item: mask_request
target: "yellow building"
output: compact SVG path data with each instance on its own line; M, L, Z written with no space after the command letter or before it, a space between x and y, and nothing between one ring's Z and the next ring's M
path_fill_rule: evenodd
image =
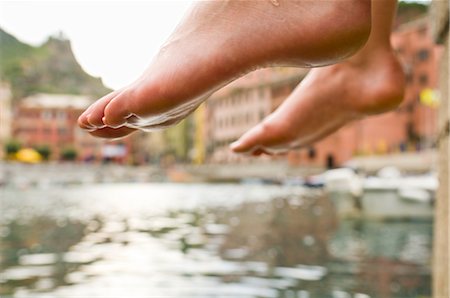
M3 158L4 151L3 149L5 144L11 137L12 110L12 97L11 92L9 86L5 83L0 83L0 147L1 145L0 152L0 158Z
M205 104L201 104L194 113L194 123L195 127L194 144L193 161L197 164L203 164L205 160L206 142L206 132L205 128L206 122L206 113Z

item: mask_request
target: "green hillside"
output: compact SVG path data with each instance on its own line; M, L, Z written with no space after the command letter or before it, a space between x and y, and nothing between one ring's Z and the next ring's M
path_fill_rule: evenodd
M400 1L398 4L397 14L396 25L400 25L407 22L413 21L426 15L428 11L429 5L426 3L414 2L410 2Z
M0 28L0 80L8 82L11 86L14 99L19 99L31 94L40 92L53 93L83 94L97 96L103 95L110 90L104 86L99 78L95 78L85 73L76 60L71 49L70 41L63 38L50 37L45 43L38 47L34 47L21 42Z

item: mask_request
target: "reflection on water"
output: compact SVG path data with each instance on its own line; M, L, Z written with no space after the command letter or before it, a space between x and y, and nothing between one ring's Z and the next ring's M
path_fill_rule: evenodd
M431 222L377 222L361 220L343 221L336 217L332 203L319 191L306 191L300 188L248 185L105 184L59 188L21 190L10 188L1 188L1 257L0 296L6 297L266 297L430 297L430 280Z

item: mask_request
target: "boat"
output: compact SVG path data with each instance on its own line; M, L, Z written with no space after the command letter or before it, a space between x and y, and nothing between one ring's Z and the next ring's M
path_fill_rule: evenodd
M357 174L354 170L347 168L329 170L325 174L325 188L335 206L337 214L342 217L349 217L362 216L367 218L382 219L429 219L433 217L434 211L433 205L434 199L438 186L438 181L437 176L433 173L411 176L403 176L399 170L393 167L382 168L375 176L365 177Z

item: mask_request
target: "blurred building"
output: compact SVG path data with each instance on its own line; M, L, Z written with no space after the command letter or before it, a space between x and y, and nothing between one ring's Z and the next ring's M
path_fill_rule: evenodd
M198 136L198 139L205 140L206 151L209 161L216 162L220 162L241 161L248 160L246 157L234 154L229 150L229 144L237 139L248 130L257 124L265 117L274 111L279 105L293 90L305 75L307 71L303 69L285 68L278 68L274 69L264 69L251 73L220 90L213 95L206 103L206 109L203 117L206 124L202 126L202 130L206 137Z
M191 153L192 161L196 164L203 164L206 160L207 135L208 123L206 120L206 104L201 104L196 110L193 115L194 136L193 137L193 149Z
M382 154L412 150L420 150L432 147L436 132L436 109L438 105L437 82L437 70L442 49L433 43L428 18L424 18L399 26L392 35L391 40L406 74L407 84L404 101L399 108L391 112L371 117L349 124L330 136L306 149L289 152L288 161L294 165L315 165L332 167L343 163L356 155ZM203 116L205 124L201 126L202 136L197 136L197 140L207 140L196 143L205 145L206 159L213 162L246 162L249 158L231 153L228 146L230 144L272 112L282 103L306 74L307 70L277 68L256 71L236 81L215 93L206 103L206 109Z
M424 18L417 21L405 24L398 29L392 36L392 43L403 66L406 75L407 83L405 98L401 110L407 114L407 132L409 140L419 141L427 145L431 144L437 128L436 125L437 110L439 98L437 94L439 70L439 65L443 52L443 48L434 44L432 37L430 18Z
M35 148L43 146L48 146L51 152L50 159L56 160L61 159L62 152L67 149L75 149L78 160L90 162L101 161L106 162L129 163L135 162L136 156L136 137L133 136L119 140L111 140L96 138L78 127L77 120L81 114L92 102L91 97L87 96L63 94L36 94L21 100L16 106L12 125L14 138L18 140L23 146Z
M4 83L0 83L0 145L2 148L0 148L0 158L2 158L3 150L3 147L6 143L11 137L12 115L12 98L10 89L8 85Z
M86 108L92 103L92 99L87 96L60 94L36 94L23 99L16 106L13 123L13 133L14 137L21 142L23 146L30 147L49 146L51 153L51 159L59 159L62 151L69 148L76 149L79 158L84 159L90 156L95 156L101 150L102 142L96 139L79 129L77 123L77 119Z

